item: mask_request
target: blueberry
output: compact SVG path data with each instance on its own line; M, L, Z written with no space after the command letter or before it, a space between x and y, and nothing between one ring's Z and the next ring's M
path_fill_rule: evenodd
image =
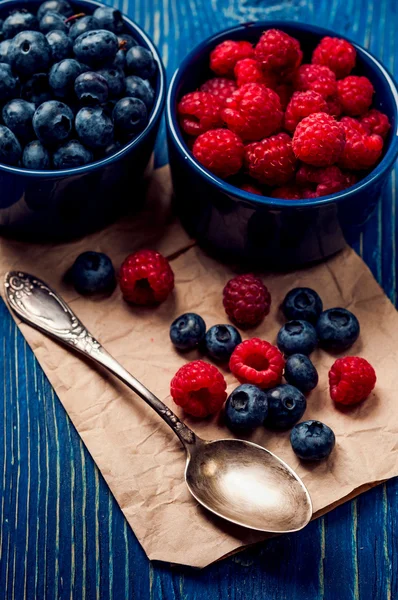
M111 7L105 6L101 6L94 11L94 16L99 24L99 29L108 30L116 34L123 32L124 23L122 15L120 11Z
M244 384L237 387L230 395L227 400L225 408L225 420L226 424L231 431L249 433L264 423L268 412L268 403L266 393L254 385L248 384Z
M51 90L48 79L48 75L45 73L37 73L24 83L22 87L21 94L22 98L29 102L34 103L36 107L45 102L52 99L52 95Z
M124 70L126 65L126 55L125 51L119 49L112 63L112 67L119 69Z
M51 31L45 36L50 46L51 50L52 58L53 62L59 62L63 60L72 56L72 42L69 36L65 32L56 30L55 31Z
M77 140L71 140L56 150L53 157L54 167L57 169L67 169L82 166L93 161L93 154Z
M118 101L113 111L112 115L115 128L121 138L126 139L134 135L138 135L145 127L148 121L147 110L144 103L137 98L126 97Z
M318 373L308 356L301 354L294 354L289 356L286 362L284 376L287 382L297 388L304 393L309 392L317 386L318 382Z
M124 93L125 87L125 77L123 71L114 67L99 69L97 72L105 78L108 84L109 92L110 96L118 98Z
M35 73L46 71L50 65L51 61L51 48L45 36L41 32L31 31L23 31L15 36L9 48L8 54L10 63L14 71L25 76L33 75Z
M145 48L138 46L133 46L128 50L126 58L127 64L127 70L130 74L139 76L143 79L147 79L153 76L156 71L156 63L151 52Z
M103 155L105 156L109 156L114 154L119 151L122 147L122 144L119 142L115 141L108 145L103 151Z
M138 45L135 39L130 35L124 33L118 35L119 48L125 52L126 53L132 47Z
M111 99L107 98L109 99L105 102L101 104L101 107L108 116L112 118L113 111L118 101L117 99Z
M333 431L326 425L319 421L313 420L309 420L296 424L291 432L290 439L293 450L298 457L303 460L316 461L324 459L328 457L332 451L335 445L335 436Z
M94 150L106 147L113 141L114 130L112 121L102 108L96 108L84 107L77 113L75 121L75 127L80 140L86 146Z
M81 35L75 40L73 48L75 54L78 59L91 66L100 66L109 60L113 60L115 57L118 50L118 41L116 35L109 31L99 29L97 30L89 31Z
M286 296L282 304L282 310L285 316L289 320L294 320L296 319L308 321L312 323L316 323L323 309L322 301L318 294L310 288L293 288Z
M311 324L306 321L298 320L292 320L285 324L280 330L277 337L277 346L285 355L289 355L299 353L308 355L317 347L317 336L315 328Z
M2 32L5 39L10 39L14 37L19 33L23 31L37 31L39 28L39 24L37 18L32 14L25 9L20 9L12 12L5 20L3 26Z
M114 268L110 259L106 254L92 251L82 253L78 256L73 265L71 271L72 280L75 288L80 294L90 294L107 292L114 289L116 281Z
M206 331L206 325L202 317L195 313L185 313L174 320L170 327L170 337L171 341L176 348L182 351L186 351L191 350L198 346L204 339Z
M40 141L34 140L25 146L23 153L22 159L22 163L24 167L28 169L41 170L46 170L51 168L51 160L50 155L47 149L42 145Z
M72 95L74 88L74 84L77 77L87 70L87 67L76 60L71 58L67 58L52 66L49 73L49 83L56 97L65 98Z
M224 325L215 325L208 330L205 337L206 350L208 355L215 360L223 362L227 362L236 346L242 342L241 336L238 330L233 326L228 324Z
M353 313L343 308L333 308L323 312L320 316L316 326L320 346L325 349L340 352L346 350L351 347L358 338L360 333L360 326L358 320Z
M73 10L70 4L65 0L47 0L41 4L37 13L37 17L40 21L41 19L47 11L53 11L61 14L65 17L69 17L73 15Z
M3 107L2 114L4 124L22 141L26 142L31 140L35 137L32 124L32 121L35 110L35 105L22 99L14 99L9 102Z
M297 388L291 385L282 384L266 392L268 404L268 415L265 421L265 426L271 429L286 429L292 427L302 416L306 409L306 398Z
M56 30L65 32L65 33L69 31L64 18L61 14L54 12L49 12L45 13L40 22L40 31L45 34Z
M97 20L91 15L87 15L80 18L75 21L71 27L69 33L70 38L74 41L76 39L81 35L86 32L95 30L99 29L99 25Z
M0 63L5 63L9 64L9 59L8 54L10 45L12 40L5 40L0 42Z
M126 83L126 88L125 95L133 97L138 98L143 101L149 111L153 104L155 95L152 87L149 81L133 75L134 76L128 76L125 81Z
M106 102L108 95L108 85L106 79L98 73L92 72L85 72L76 78L74 85L75 92L81 104L90 106Z
M18 164L21 158L22 150L19 141L11 130L5 126L0 125L0 163L14 166Z
M65 104L55 100L51 100L40 105L37 109L33 117L33 127L37 137L44 145L57 145L63 142L69 137L73 127L73 114L70 108Z
M19 83L18 79L13 75L10 65L4 63L0 63L0 101L6 101L11 98L16 96L17 94Z

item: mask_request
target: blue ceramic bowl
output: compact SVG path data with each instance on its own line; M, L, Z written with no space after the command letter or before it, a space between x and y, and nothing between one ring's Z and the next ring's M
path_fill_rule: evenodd
M386 142L383 158L371 173L354 186L340 193L315 199L289 201L259 196L246 192L215 176L199 164L188 149L178 123L176 108L179 100L185 93L196 89L211 76L208 65L210 51L225 39L257 41L264 30L271 28L281 29L299 40L304 52L304 62L310 62L311 53L322 37L339 35L328 30L295 22L265 21L241 25L222 32L204 41L186 57L172 79L167 98L167 120L170 162L178 210L186 230L205 248L223 257L256 260L272 266L293 267L323 259L335 253L343 247L347 236L351 239L374 210L383 187L398 155L398 94L396 85L391 76L378 60L366 50L352 42L357 50L357 66L354 73L369 77L375 88L374 106L388 115L392 126Z
M115 154L79 168L55 171L40 171L23 169L0 164L0 233L35 239L66 239L82 235L103 226L123 213L141 207L144 195L143 175L152 154L166 95L165 71L159 54L153 43L143 30L124 15L126 30L143 46L151 50L158 65L158 70L155 84L156 100L146 129L135 139ZM34 0L27 2L19 0L3 0L0 4L0 18L5 18L11 10L23 7L36 11L41 2ZM79 12L92 13L101 3L90 0L72 0L71 4Z

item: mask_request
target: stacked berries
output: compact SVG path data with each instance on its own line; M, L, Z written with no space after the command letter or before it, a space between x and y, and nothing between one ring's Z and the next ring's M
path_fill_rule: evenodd
M271 29L264 32L255 45L245 41L226 40L215 47L210 56L210 68L216 76L202 84L199 91L189 93L182 97L178 106L180 124L195 158L210 171L221 178L230 178L241 190L288 200L318 197L339 192L354 184L378 163L382 154L385 139L390 128L389 117L372 107L374 87L367 77L351 74L356 65L356 50L348 41L338 38L324 37L313 51L311 64L302 64L303 53L297 40L282 31Z

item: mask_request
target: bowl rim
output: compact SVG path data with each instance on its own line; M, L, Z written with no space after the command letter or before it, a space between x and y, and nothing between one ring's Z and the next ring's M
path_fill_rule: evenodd
M354 193L363 191L378 180L391 169L398 155L398 89L393 77L383 64L370 52L348 37L339 35L331 30L297 21L285 20L265 20L261 21L243 23L220 31L204 40L193 48L181 63L174 73L169 86L166 103L166 122L168 130L179 151L194 170L211 184L226 193L248 203L286 209L295 208L305 208L338 202L343 200ZM361 181L346 189L335 194L312 199L293 200L273 198L269 196L260 196L243 190L214 175L199 163L193 156L186 144L181 132L176 113L176 95L177 87L194 57L207 51L216 44L230 34L256 28L268 29L273 28L283 29L285 27L324 36L340 37L350 42L355 48L360 56L364 54L373 67L379 71L389 88L395 103L395 130L390 133L392 137L387 151L378 165L365 177Z
M7 165L0 162L0 172L2 171L16 175L41 178L59 178L74 175L81 175L101 168L119 160L130 152L133 148L137 146L146 138L156 125L162 114L166 98L166 72L159 52L153 41L143 29L126 15L122 13L123 19L132 34L137 33L143 40L152 53L158 66L159 88L155 104L152 109L150 118L144 130L133 140L121 148L115 153L95 161L82 166L59 170L43 170L29 169ZM103 7L105 3L95 0L72 0L72 4L89 6L94 10L99 7ZM2 11L15 4L19 5L23 5L23 0L4 0L0 3Z

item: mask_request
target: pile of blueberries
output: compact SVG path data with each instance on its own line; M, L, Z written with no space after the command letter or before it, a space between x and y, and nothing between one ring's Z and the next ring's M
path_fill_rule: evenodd
M98 8L90 15L75 11L67 0L47 0L40 5L36 15L24 9L13 10L0 25L0 96L2 123L0 127L0 163L40 170L75 168L115 153L125 144L142 132L146 126L155 97L153 79L158 68L150 50L137 44L136 40L126 32L121 12L105 5Z

